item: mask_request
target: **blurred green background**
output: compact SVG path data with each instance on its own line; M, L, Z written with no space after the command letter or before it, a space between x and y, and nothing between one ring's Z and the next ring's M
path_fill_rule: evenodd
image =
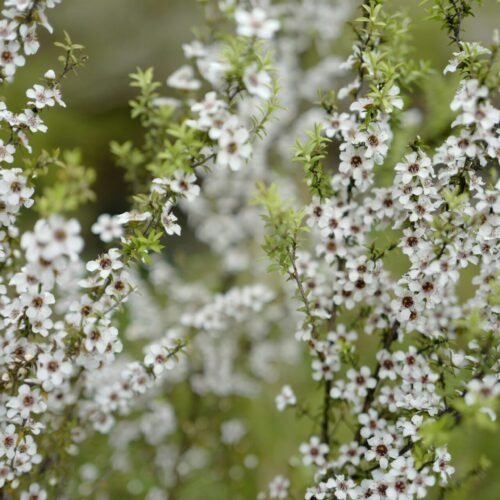
M84 164L95 167L98 177L96 187L97 201L81 210L79 217L87 229L100 212L116 213L126 209L128 190L122 179L123 172L114 166L109 149L110 140L141 140L141 129L130 118L128 101L134 94L128 85L128 75L138 67L154 66L157 78L162 81L183 62L181 43L192 40L191 29L202 21L202 12L195 0L66 0L49 14L55 33L51 36L45 33L41 37L42 49L19 74L15 85L5 89L5 96L21 106L24 101L24 91L48 69L56 66L57 49L52 46L53 42L62 39L63 30L67 31L75 42L83 44L89 57L86 67L79 71L78 77L70 77L63 85L63 96L69 109L53 109L43 117L50 129L46 135L39 134L34 142L35 148L78 148L82 150ZM285 380L293 383L298 393L310 393L313 401L317 396L308 369L291 371L265 393L260 404L242 402L239 410L249 421L261 423L252 432L252 449L261 459L258 473L243 477L240 491L236 492L220 478L202 478L179 494L178 498L193 500L202 499L253 498L275 474L287 472L284 458L295 453L298 445L313 427L296 419L293 414L277 414L274 405L274 397ZM426 14L417 0L393 0L393 7L407 9L412 18L417 56L429 60L438 68L444 67L451 51L448 41L434 22L426 20ZM493 472L500 464L500 443L490 432L479 435L460 431L450 445L455 459L466 472L484 452L494 460ZM488 41L497 22L494 0L487 0L476 17L466 23L465 39ZM494 472L469 483L449 498L461 499L496 500L500 497L500 484ZM429 101L454 93L453 78L444 79L438 74L429 84ZM105 469L107 457L99 452L102 441L95 440L87 448L83 461L95 461ZM113 498L141 498L143 493L132 494L125 481L112 485ZM338 43L342 51L348 52L351 38L349 34ZM148 460L146 456L143 464L146 483Z

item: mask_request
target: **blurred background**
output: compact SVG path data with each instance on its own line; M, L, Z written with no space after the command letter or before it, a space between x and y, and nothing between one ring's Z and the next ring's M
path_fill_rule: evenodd
M114 165L109 146L110 141L141 140L141 129L130 117L128 101L135 93L129 86L129 74L139 67L154 66L156 78L164 83L167 76L183 63L181 44L192 40L192 28L202 21L202 12L196 0L66 0L49 14L55 35L44 33L41 37L42 49L18 75L17 85L5 89L6 97L22 106L25 90L49 68L55 68L59 52L52 43L62 39L64 30L69 33L73 41L84 45L89 58L87 65L63 84L63 97L69 109L55 108L44 116L50 131L46 135L38 134L34 141L35 148L81 148L84 164L95 168L98 178L95 186L97 201L82 209L78 216L87 229L100 213L119 213L127 208L128 189L122 179L123 172ZM277 383L259 405L243 404L241 410L251 420L262 424L252 432L253 445L265 459L256 478L244 484L238 498L255 498L256 493L278 472L286 473L282 459L296 450L305 430L304 422L297 422L293 415L277 415L274 405L274 396L282 385ZM451 52L448 41L434 22L426 19L427 15L417 0L392 0L392 6L400 9L402 4L412 17L417 56L431 61L434 67L444 68ZM481 436L460 434L452 445L455 460L473 463L484 452L500 465L500 448L489 432ZM465 39L488 41L496 25L494 0L486 0L475 18L466 23ZM474 496L479 500L497 500L500 496L500 485L494 473L471 482L449 498L466 499ZM200 499L230 498L222 483L205 491L203 480L178 498L193 500ZM430 83L430 104L435 85L435 98L453 94L454 78L445 80L438 73ZM141 491L116 485L114 498L141 498ZM287 374L296 380L297 391L310 389L309 378L302 380L295 374ZM93 443L83 460L91 461L99 455L99 443ZM339 53L348 53L351 41L350 34L339 41ZM166 85L162 91L168 96Z

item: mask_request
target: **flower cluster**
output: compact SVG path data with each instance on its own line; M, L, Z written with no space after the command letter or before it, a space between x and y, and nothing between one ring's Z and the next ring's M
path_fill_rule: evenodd
M374 25L391 25L381 12L381 2L366 2L356 45L345 66L357 70L356 79L338 92L338 104L324 103L328 117L323 120L321 135L316 127L307 143L298 145L297 158L304 163L313 200L305 209L305 221L311 233L306 244L290 223L289 233L279 226L287 224L286 212L278 212L268 196L262 198L268 211L267 224L273 234L266 248L271 257L279 256L279 268L294 282L304 319L297 328L296 339L306 344L312 359L312 376L325 390L318 432L299 448L305 465L315 465L314 485L307 490L306 499L349 498L422 498L435 483L445 488L455 470L446 447L422 445L424 436L429 444L431 429L451 415L455 426L464 417L460 398L495 421L493 394L498 392L498 352L489 352L498 324L498 311L489 305L495 294L498 272L498 219L496 205L499 183L494 184L483 169L498 164L499 113L492 103L492 89L469 72L465 74L449 108L459 114L450 126L456 130L429 155L418 140L395 166L391 187L378 187L376 171L385 167L394 135L394 116L405 107L400 88L407 85L404 73L386 73L383 65L377 65L376 53L387 41ZM478 266L473 282L477 285L470 299L461 302L457 286L463 270L471 266ZM464 323L460 319L480 314L482 335L466 344L459 339ZM315 413L302 407L301 399L288 385L276 399L280 412L290 405L307 416ZM332 444L338 442L333 432L348 414L357 419L350 440L333 451ZM387 258L400 248L410 265L395 279ZM328 156L327 144L338 144L338 158L331 178L321 172ZM380 348L368 359L362 343L364 335L378 335ZM390 228L395 241L379 248L376 233ZM339 107L349 96L354 100L343 109ZM270 486L269 498L278 498ZM386 46L386 57L393 53Z
M357 6L352 0L221 1L205 3L207 23L183 49L187 62L167 78L166 87L155 81L152 70L138 70L131 79L139 94L132 102L132 115L145 130L142 145L112 143L111 149L133 189L131 208L118 215L101 214L90 229L105 245L88 260L83 258L85 232L74 213L91 178L75 157L32 153L31 134L49 132L42 118L52 106L65 106L61 92L62 79L84 61L66 34L62 71L50 70L26 91L27 102L19 114L0 101L0 488L21 499L120 494L106 478L129 476L128 492L154 500L185 496L207 480L230 499L241 495L240 481L270 457L258 455L257 426L272 427L262 416L270 386L280 419L291 413L307 421L298 436L287 432L285 449L296 448L285 471L272 471L258 498L354 499L425 498L438 486L443 495L483 471L483 464L464 472L455 461L452 432L495 425L500 383L498 374L500 183L493 173L498 170L500 113L495 106L499 82L494 73L498 42L490 48L461 40L461 21L471 13L468 2L436 1L431 13L440 20L457 49L445 71L461 78L448 110L454 115L438 134L418 137L415 118L428 110L418 109L427 69L410 54L409 20L386 10L383 0L365 0L354 26L355 41L347 61L331 53ZM50 27L44 14L58 0L5 0L0 23L0 79L6 84L13 83L16 71L38 48L36 26ZM48 172L61 167L72 171L56 192L38 181ZM199 240L178 256L162 249L180 235ZM77 454L93 459L73 475L65 471ZM283 279L267 273L264 250ZM290 167L292 146L304 173ZM103 454L95 461L94 442ZM281 200L276 183L290 201Z

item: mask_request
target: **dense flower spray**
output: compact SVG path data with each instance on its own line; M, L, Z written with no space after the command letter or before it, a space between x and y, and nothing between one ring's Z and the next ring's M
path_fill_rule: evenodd
M473 1L434 1L429 8L455 46L445 73L459 74L460 81L449 107L454 116L443 133L418 138L412 128L419 115L411 98L431 70L412 55L408 19L387 9L384 1L272 1L205 1L207 22L195 40L182 46L186 62L160 85L150 69L137 71L131 78L140 95L132 101L132 115L145 128L142 145L112 143L111 148L134 193L129 211L117 215L101 214L90 229L107 246L87 262L82 259L84 243L74 209L93 199L94 171L82 166L79 152L33 154L30 135L49 132L42 119L52 106L65 106L61 92L63 79L85 63L82 48L65 35L61 70L49 70L26 93L26 107L15 113L1 100L0 175L0 487L5 498L64 498L72 495L112 497L96 459L73 474L68 466L96 433L106 435L107 474L137 474L129 489L151 500L180 497L203 470L227 487L207 496L236 498L240 476L260 466L251 446L252 422L235 402L258 406L266 386L277 381L287 364L303 368L302 354L307 354L311 383L320 387L320 400L312 402L288 380L276 396L276 420L294 410L304 423L301 436L288 436L297 453L269 476L268 486L260 484L259 498L353 499L422 498L439 488L442 495L484 470L484 461L452 483L456 468L450 448L451 433L461 426L492 426L499 406L498 341L500 183L497 179L500 112L495 108L497 39L490 47L462 40L462 22L472 14ZM6 0L0 23L0 76L4 85L14 84L16 73L39 48L36 35L39 24L51 31L45 12L60 2L53 0ZM188 279L189 266L173 266L162 259L164 244L188 230L207 248L201 269ZM352 52L346 60L331 54L334 43L344 32L344 25L355 16ZM472 293L465 300L458 294L463 272L472 270ZM51 170L64 172L57 184L45 188L38 180ZM147 455L149 479L142 484L137 468ZM261 246L280 275L268 273ZM22 212L33 212L32 225L17 221ZM390 259L405 262L396 273Z

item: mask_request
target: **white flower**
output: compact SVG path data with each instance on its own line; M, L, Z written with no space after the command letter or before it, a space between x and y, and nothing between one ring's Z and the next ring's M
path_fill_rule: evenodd
M473 379L468 382L467 387L467 392L464 399L467 405L473 405L480 401L484 401L497 396L500 395L500 383L498 379L495 375L487 375L480 379Z
M397 427L403 431L403 436L410 437L413 442L419 441L420 437L418 433L423 422L423 417L420 415L413 415L410 420L402 419L397 423Z
M5 456L8 460L12 460L15 455L16 445L18 438L16 431L16 427L12 424L8 424L0 433L0 457Z
M489 90L476 79L461 80L459 88L450 106L450 108L454 111L461 109L469 111L474 109L478 100L487 97Z
M373 125L367 132L363 133L364 143L366 149L365 154L365 158L373 158L376 164L382 164L387 154L388 150L389 134L383 128Z
M329 139L340 133L344 134L346 132L355 126L355 122L353 120L351 115L347 113L332 113L328 118L325 123L324 133Z
M168 235L175 235L173 234L180 235L181 233L181 226L177 222L177 218L174 214L170 212L170 208L166 205L163 210L161 216L161 221L165 230Z
M172 178L170 182L170 188L174 193L179 194L186 198L190 202L200 195L200 187L196 183L197 179L195 174L185 172L181 170L175 170L173 180Z
M26 316L32 321L48 318L53 312L49 306L55 303L55 297L49 292L43 291L37 294L25 293L21 295L21 302L26 308Z
M120 214L115 217L116 222L122 225L125 225L131 222L143 222L147 220L151 219L152 216L150 212L141 212L134 210Z
M114 239L119 239L123 234L123 228L121 224L117 221L116 217L111 216L108 214L103 214L98 217L97 221L92 225L91 229L93 233L99 235L100 239L104 242L108 243Z
M243 9L237 9L235 13L235 17L237 24L237 34L243 36L252 37L256 37L264 39L271 39L276 31L280 29L280 24L278 20L267 19L267 14L262 8L255 8L251 11L247 11Z
M272 94L271 84L272 82L271 76L264 70L258 71L257 65L254 64L246 68L243 78L243 82L248 92L262 99L266 100L270 98Z
M47 391L49 391L54 387L60 386L72 373L72 364L68 361L65 360L65 354L63 350L58 350L51 353L42 353L38 356L37 361L38 368L37 371L37 377L42 383L43 388Z
M314 436L310 438L309 443L302 443L299 448L300 451L303 455L303 461L304 465L309 465L313 464L318 466L322 466L327 462L325 457L329 451L329 446L325 443L321 443L319 437Z
M330 478L327 482L327 487L334 490L335 497L340 500L344 500L348 498L354 499L358 498L357 490L356 485L352 479L347 478L343 475L337 475L333 478Z
M12 163L14 159L14 157L13 156L16 150L15 146L11 144L4 144L4 143L0 138L0 162Z
M22 170L17 168L12 169L4 169L0 170L0 198L6 202L10 211L15 214L21 205L22 205L28 208L32 205L33 201L31 198L34 192L33 188L27 186L27 180L22 174Z
M403 184L407 184L417 179L423 181L431 175L432 171L432 166L430 158L425 155L419 155L415 152L412 152L405 157L405 161L396 165L394 170L400 174L398 174Z
M268 487L269 489L269 497L272 499L277 499L284 500L288 499L288 490L290 486L290 481L283 476L279 475L274 477L272 481L270 482Z
M350 393L352 391L361 397L365 397L369 389L374 389L376 385L376 379L370 376L370 369L366 366L362 366L359 371L350 368L347 372L347 377L351 382L348 384L347 389Z
M188 65L184 65L167 78L167 84L168 86L182 90L198 90L201 86L201 82L195 78L194 70L192 66Z
M339 171L344 174L351 176L357 181L361 180L363 176L363 170L373 170L374 163L372 159L366 157L366 149L362 147L357 148L349 144L340 154L340 158Z
M26 384L22 384L18 390L18 395L8 399L6 405L8 409L7 414L8 419L18 415L23 419L27 419L30 415L31 412L38 414L44 412L46 408L46 405L39 394L38 390L33 390Z
M23 42L24 51L26 55L31 55L35 54L38 50L40 46L40 44L37 39L36 30L36 24L29 26L23 23L20 27L20 32Z
M102 255L98 259L87 262L86 269L92 273L97 272L102 279L106 279L110 274L119 269L123 268L123 263L121 260L121 252L116 248L111 248L108 252Z
M35 105L38 109L42 109L46 106L51 107L55 105L55 99L53 91L39 84L35 84L34 87L27 90L26 94L28 98L33 100Z
M452 73L456 72L457 69L460 62L457 57L452 57L449 61L447 65L443 70L443 74Z
M212 117L218 113L221 109L225 109L227 106L225 102L219 99L216 92L213 91L205 94L203 101L197 102L191 106L191 110L195 113L200 114L201 119L206 121L210 124L212 120L208 117Z
M174 368L176 364L174 356L172 356L168 347L162 344L152 344L146 349L146 353L144 359L144 364L149 367L152 367L153 373L157 376L161 375L165 370L170 370Z
M12 41L2 40L0 43L0 67L2 67L3 71L6 76L12 76L15 74L17 67L22 67L25 63L25 57L19 54L20 48L20 44L16 41Z
M234 419L223 422L221 426L221 440L224 444L233 445L239 443L244 436L246 434L247 430L244 424L240 420Z
M386 107L386 112L392 112L393 108L402 109L404 104L403 100L400 96L400 88L396 85L392 85L387 94L388 104Z
M47 495L46 491L42 489L38 483L32 483L27 491L21 492L20 496L20 500L47 500Z
M449 465L450 459L451 461L451 456L448 452L446 447L436 448L436 457L432 467L433 471L439 473L441 478L440 485L446 485L450 476L454 474L455 470L453 466Z
M282 411L288 406L294 406L297 401L296 397L292 389L289 385L282 386L282 388L280 393L276 396L275 400L278 411Z
M207 50L205 46L197 40L192 41L194 42L183 44L182 47L185 57L189 59L194 58L199 58L207 56Z
M249 138L249 133L246 128L239 124L237 117L234 116L225 123L222 129L219 141L219 151L217 157L217 164L224 167L229 166L231 169L236 171L241 169L245 162L251 156L252 148L248 142Z
M360 434L363 438L367 439L372 436L377 432L384 430L387 424L386 419L380 418L376 410L370 408L367 413L363 413L358 416L358 420L362 427L361 426Z
M377 460L382 469L387 469L390 458L394 459L398 457L399 452L393 445L394 438L387 432L376 432L374 436L368 439L368 444L371 448L366 452L365 457L368 461Z
M422 470L417 472L414 468L410 469L407 473L407 478L411 481L410 485L408 489L408 494L412 495L416 495L417 498L425 498L427 494L427 488L432 487L435 483L435 477L429 474L429 470L426 466Z
M95 351L101 354L105 352L109 345L112 345L118 337L118 330L114 327L104 324L99 324L95 321L88 321L84 327L84 332L86 336L84 340L84 347L89 352Z
M26 108L19 116L19 120L28 127L30 131L35 133L39 131L44 133L48 130L47 126L43 122L38 113L35 113L32 109Z
M56 74L54 70L50 69L44 74L44 78L45 78L48 80L55 80L56 78Z

